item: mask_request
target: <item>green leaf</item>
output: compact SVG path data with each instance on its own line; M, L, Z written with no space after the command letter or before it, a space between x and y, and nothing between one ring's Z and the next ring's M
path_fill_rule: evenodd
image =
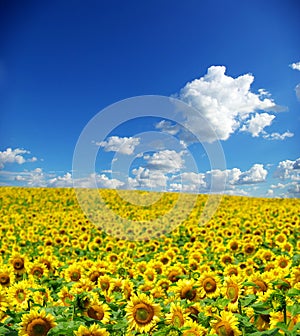
M293 289L288 290L286 294L287 296L291 297L296 296L300 296L300 290L295 288L291 288Z
M269 330L267 331L257 332L249 334L249 336L277 336L278 334L279 328L274 328L276 329Z
M250 294L248 295L244 298L240 300L242 305L242 307L246 307L250 305L256 301L256 296L254 294Z

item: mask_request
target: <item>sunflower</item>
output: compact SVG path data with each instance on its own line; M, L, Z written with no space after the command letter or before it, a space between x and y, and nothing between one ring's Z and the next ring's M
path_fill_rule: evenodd
M57 325L54 321L54 317L50 314L46 314L45 310L41 310L40 312L36 310L32 310L27 314L22 315L22 320L20 324L21 329L20 330L19 335L22 336L43 336L47 335L50 329L54 328Z
M52 299L50 290L46 287L46 288L38 286L39 287L35 287L35 291L32 294L32 298L34 302L40 305L42 305L46 303L46 302L49 304L53 303L53 299Z
M129 324L129 330L135 330L141 333L148 333L151 329L155 327L157 322L159 321L159 317L161 308L158 304L154 303L153 299L142 292L141 294L135 295L132 296L130 301L127 305L125 309L127 314L126 314Z
M161 261L156 261L152 260L149 265L150 267L150 269L152 269L159 275L163 273L164 265Z
M49 272L47 268L44 264L45 263L41 263L38 261L36 261L32 263L28 263L28 267L27 265L28 270L28 274L34 278L40 278L44 275L45 276L47 276Z
M78 264L76 263L71 265L65 270L64 271L64 278L69 282L76 282L80 280L82 276L83 270L81 266Z
M226 276L231 276L233 275L238 276L241 272L241 271L238 266L234 265L227 265L224 269L223 273L225 277Z
M292 263L291 258L283 255L279 256L277 256L275 262L276 266L282 270L289 272L289 269Z
M185 310L185 311L188 315L188 317L194 321L198 322L198 316L201 311L201 306L199 302L196 302L191 305L188 306Z
M6 292L2 289L0 289L0 318L3 318L5 315L5 313L9 305L8 305Z
M69 288L68 288L64 286L64 287L61 288L58 294L59 299L56 304L56 305L61 306L70 306L71 303L74 299L74 295L70 292Z
M179 328L183 326L186 321L190 320L190 317L189 319L188 314L180 304L176 304L173 302L172 301L170 308L170 312L166 314L165 319L166 317L166 323L174 325L174 326Z
M162 290L167 291L168 291L169 288L171 284L171 283L172 282L167 279L161 278L163 279L158 280L156 284L156 286L162 288Z
M53 254L49 256L42 256L37 259L38 262L44 264L49 272L51 273L55 273L54 272L59 265L59 260L58 262L57 256L56 258Z
M109 290L112 285L112 278L108 275L103 275L98 278L98 287L102 290L104 294L107 294Z
M127 279L123 279L125 280L122 280L122 291L123 295L126 300L129 300L133 292L133 285L131 281Z
M269 280L271 280L267 276L266 271L263 275L259 274L253 274L249 279L249 281L255 284L255 286L249 286L246 291L246 294L256 294L259 292L266 293L269 288Z
M242 284L243 280L239 277L233 276L229 277L225 277L223 286L221 290L221 292L225 298L229 299L230 301L228 304L228 309L231 311L236 312L238 309L238 299L241 294L243 290L242 288Z
M95 287L95 284L87 278L81 278L79 281L75 282L73 286L72 287L72 293L77 294L79 294L83 292L88 292L92 291Z
M144 276L146 281L151 281L151 282L156 280L157 275L154 269L148 268L150 269L147 269L143 275Z
M21 275L26 272L25 263L26 265L27 259L27 258L19 253L14 253L10 258L10 263L12 266L16 275Z
M16 283L10 287L8 288L7 295L8 299L12 306L14 306L17 311L21 311L23 309L27 308L29 299L32 298L32 293L33 292L28 289L34 286L31 282L30 282L26 280L23 280Z
M187 280L188 279L181 279L176 283L176 287L174 289L177 294L177 297L182 300L185 299L189 301L193 301L194 302L198 300L199 298L199 293L196 284L195 280L191 279Z
M280 312L271 312L270 315L270 328L272 329L277 327L277 323L284 322L284 315L282 311L278 311ZM299 315L293 316L291 314L288 310L286 313L286 325L288 326L288 330L292 330L295 325L300 322L300 318ZM280 331L280 333L281 333L283 334L284 333Z
M223 311L221 311L220 316L216 315L214 320L211 321L212 331L219 336L236 336L241 335L241 333L238 328L238 320L236 316L231 312Z
M293 286L299 283L300 283L300 267L296 268L293 268L291 272L291 282Z
M110 319L110 309L108 305L100 301L96 298L92 298L87 306L85 311L85 315L104 324L108 323Z
M3 287L9 287L15 280L15 276L12 268L8 266L2 266L0 270L0 285Z
M113 278L111 282L111 284L109 288L108 293L109 295L113 293L118 293L122 292L122 279L120 278Z
M203 336L207 335L207 329L197 323L198 322L192 321L187 321L184 325L184 330L182 334L182 336Z
M168 267L166 271L165 272L166 277L173 283L178 281L183 274L183 272L181 268L179 266L175 265L176 266L172 266Z
M89 327L86 327L82 325L79 327L77 331L74 331L74 335L77 336L109 336L109 334L107 330L103 328L102 328L96 324L94 324Z
M220 280L218 276L213 272L204 272L201 276L198 281L199 284L201 289L201 293L203 296L205 295L210 298L214 298L218 296L220 292Z
M106 270L105 268L100 268L95 265L94 265L86 271L86 275L92 282L97 283L99 277L105 275L107 271Z

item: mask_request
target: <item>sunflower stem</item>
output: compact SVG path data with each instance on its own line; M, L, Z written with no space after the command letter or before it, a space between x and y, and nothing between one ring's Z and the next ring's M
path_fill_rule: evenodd
M238 299L238 307L239 313L242 317L243 315L242 308L240 299ZM246 334L245 330L245 326L242 326L242 335L245 336Z

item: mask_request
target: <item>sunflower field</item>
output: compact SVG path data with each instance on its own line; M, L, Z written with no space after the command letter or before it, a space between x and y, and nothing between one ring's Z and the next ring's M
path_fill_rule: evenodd
M300 334L300 199L272 199L223 196L216 211L210 219L202 223L199 217L208 196L198 194L196 204L180 225L148 239L146 234L141 240L124 239L118 235L118 225L109 220L106 224L107 230L93 224L78 204L75 191L71 189L1 187L0 207L1 211L0 228L1 237L0 250L0 336L50 336L167 335L200 336L205 335L224 336L251 335L255 336L280 335L294 336ZM131 205L117 197L114 190L104 190L106 203L120 216L129 217L133 224L139 218L155 218L162 216L166 223L165 211L178 196L169 192L153 205L144 207ZM105 222L105 208L100 208ZM139 230L133 226L130 230Z

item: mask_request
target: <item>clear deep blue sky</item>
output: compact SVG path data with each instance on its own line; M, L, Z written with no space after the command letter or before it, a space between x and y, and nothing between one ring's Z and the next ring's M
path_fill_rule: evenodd
M300 72L296 65L300 60L300 2L296 0L242 1L235 0L177 1L29 1L1 0L0 5L0 106L1 115L0 142L1 162L0 181L2 185L42 185L57 186L58 179L62 185L69 185L74 147L82 130L92 117L104 108L126 98L143 95L181 96L180 92L188 83L205 76L211 66L226 66L226 72L222 75L235 79L247 73L254 77L249 91L262 101L265 97L259 96L258 89L265 89L275 104L286 107L284 112L253 109L237 128L220 139L225 154L229 180L228 193L265 196L299 196L299 171L298 166L299 150L300 102L295 90L300 81ZM147 157L135 161L136 174L131 175L137 188L149 185L164 174L170 179L170 173L160 170L163 159L168 161L167 152L158 152L157 156ZM253 121L251 129L249 121L258 112L275 116L270 123L257 133L258 124ZM223 121L222 100L210 85L206 95L218 100L222 117L213 124L221 130ZM114 136L121 138L134 136L132 125ZM109 161L114 153L109 151L108 141L102 145L103 158ZM141 185L141 173L147 171L154 178L147 184ZM206 174L210 168L203 164L201 173ZM238 106L234 120L241 120ZM203 88L199 87L197 93L203 99ZM96 171L110 179L110 175L103 171ZM233 179L234 167L240 170ZM205 115L211 118L213 112L205 111ZM189 170L183 164L181 172ZM218 84L216 80L211 83L214 88ZM190 144L197 154L197 146ZM169 181L164 188L171 189ZM107 161L102 168L110 167ZM231 94L229 86L225 92ZM266 121L259 118L259 124ZM24 159L16 159L17 154ZM229 120L224 113L225 122ZM208 176L202 176L207 182Z

